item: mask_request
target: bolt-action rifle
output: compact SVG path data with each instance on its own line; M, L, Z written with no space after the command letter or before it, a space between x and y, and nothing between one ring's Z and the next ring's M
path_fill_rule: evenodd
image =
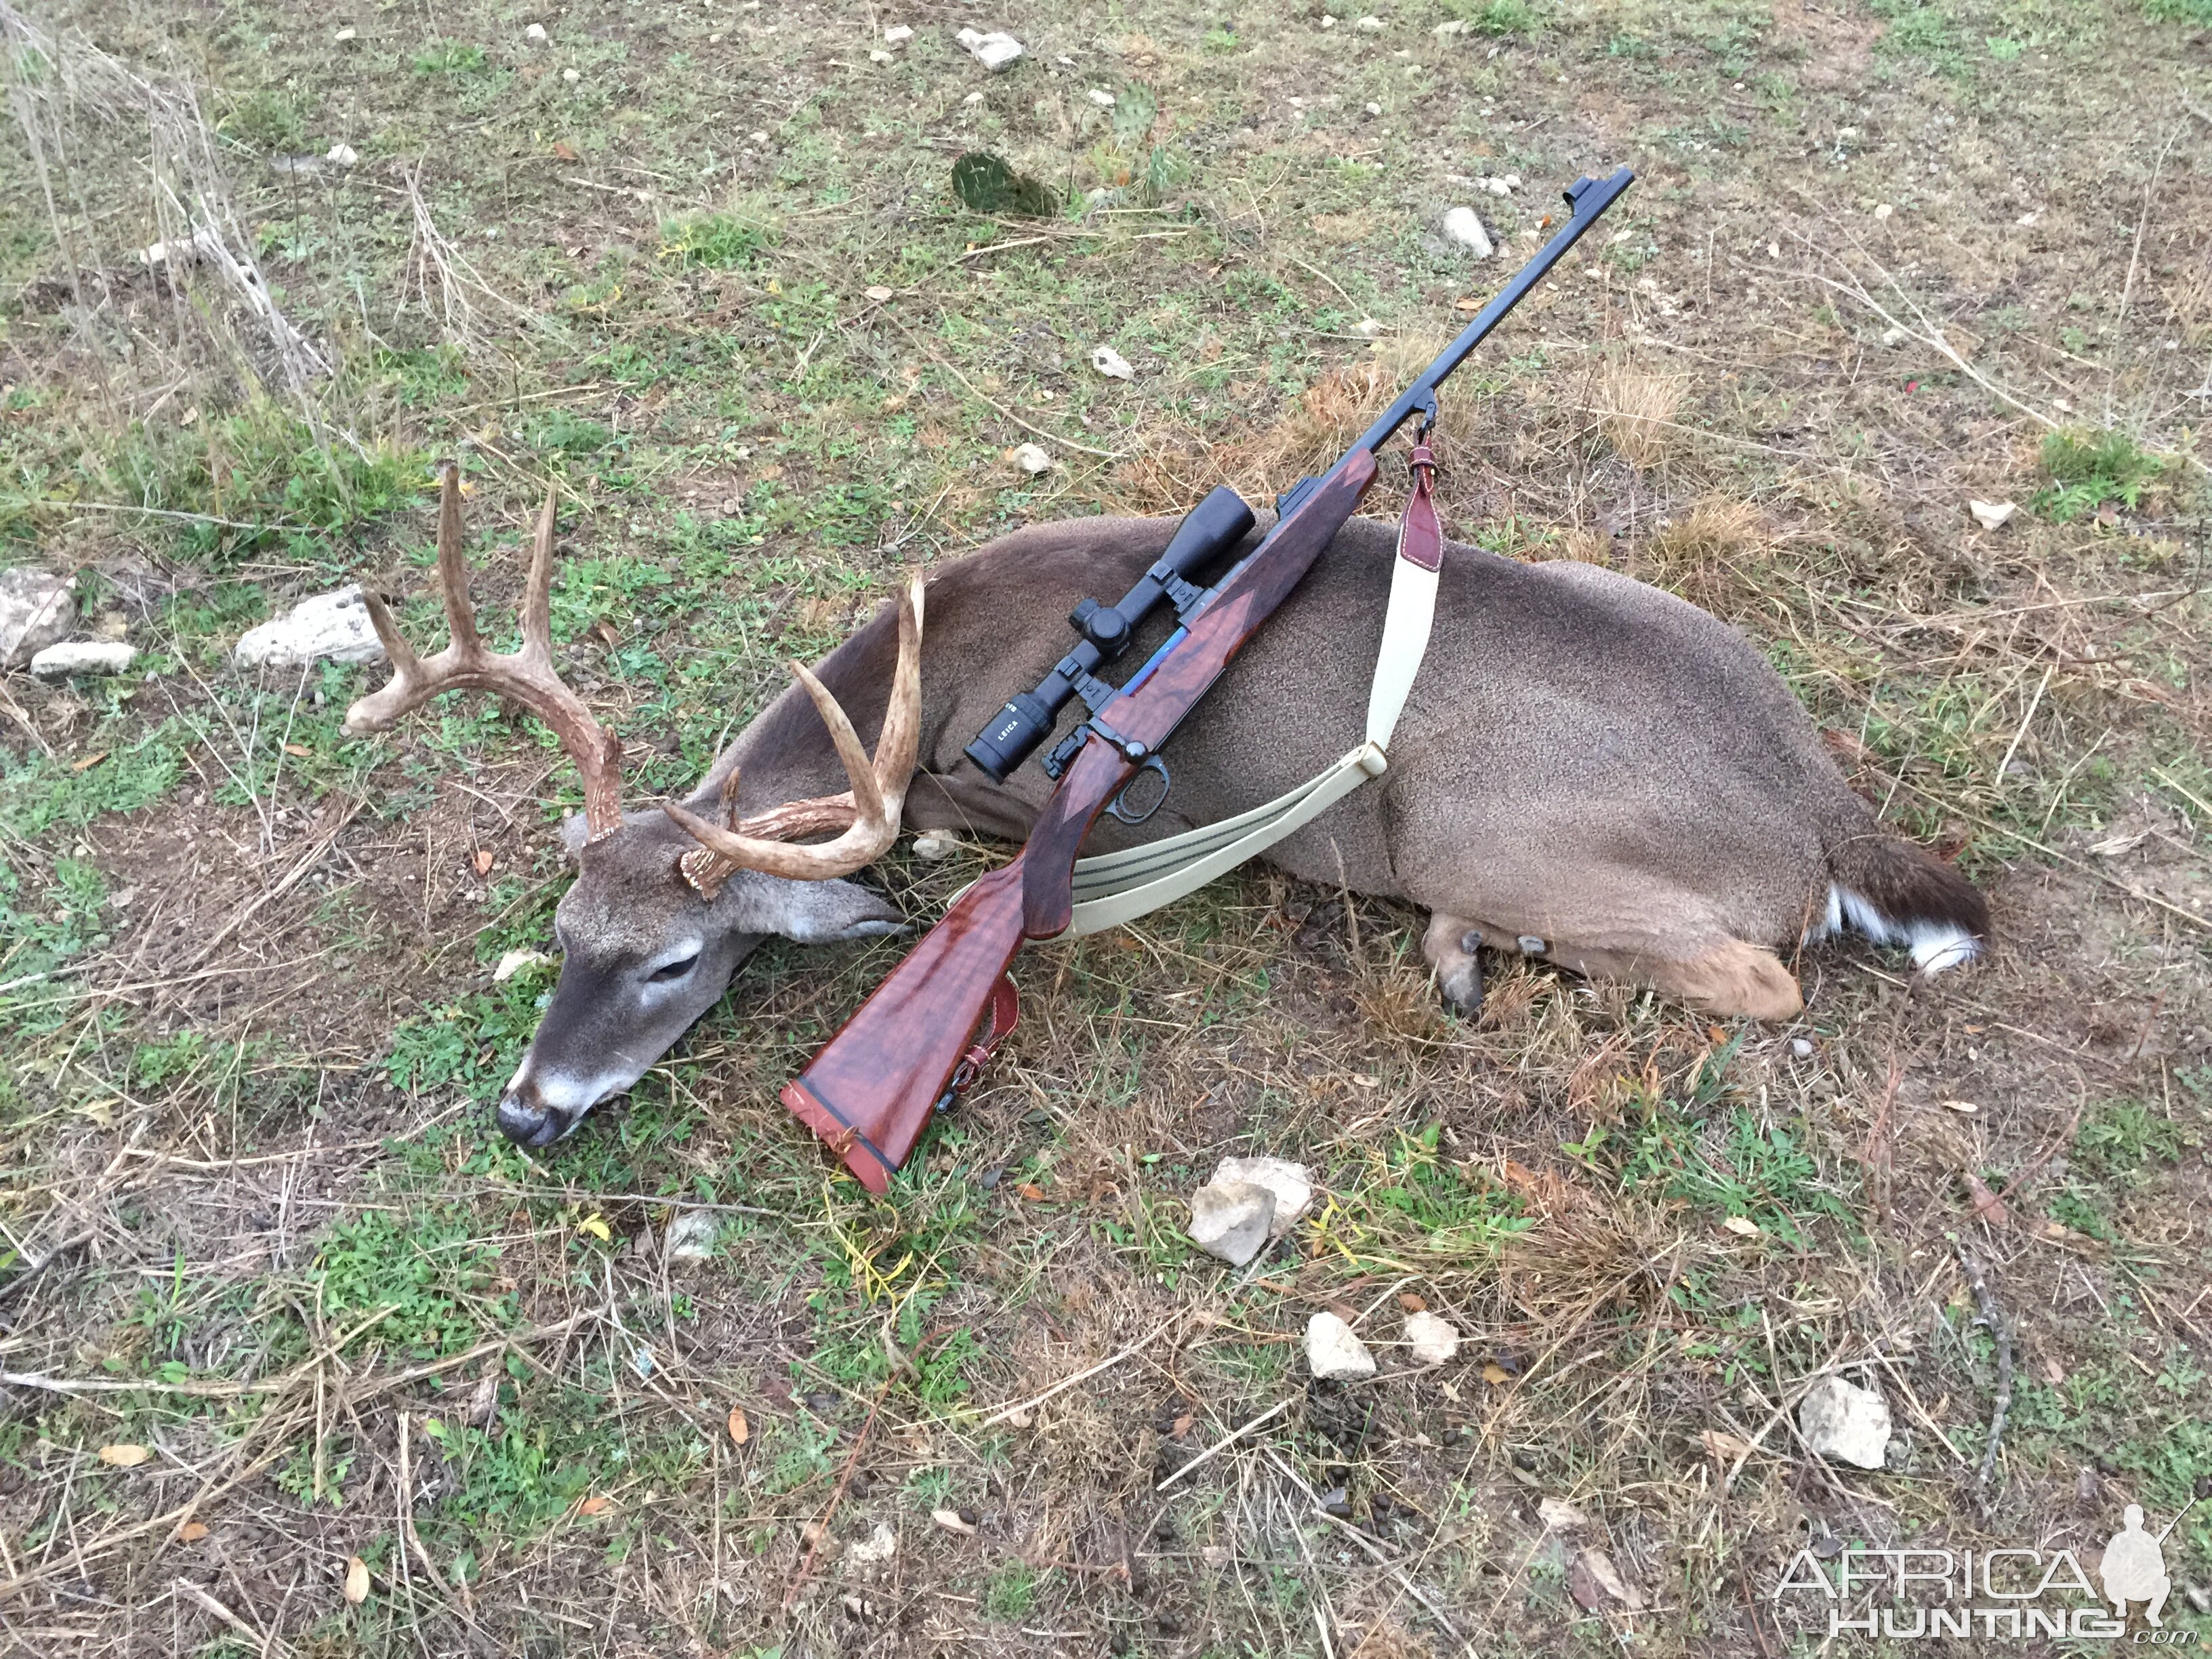
M1276 523L1249 555L1207 588L1189 579L1243 538L1255 520L1232 491L1216 489L1182 524L1165 555L1129 594L1109 608L1087 600L1071 619L1083 641L1036 690L1014 697L966 753L1000 781L1048 736L1066 702L1080 696L1089 714L1044 760L1058 784L1019 855L972 884L798 1078L782 1090L782 1102L826 1139L871 1191L881 1193L914 1147L934 1110L951 1105L1012 1024L1016 1006L1007 967L1024 939L1053 938L1071 924L1073 871L1079 847L1102 810L1138 820L1121 799L1139 769L1167 781L1159 750L1231 661L1291 592L1354 512L1377 474L1376 451L1416 415L1424 437L1437 418L1437 388L1633 182L1626 167L1603 179L1583 177L1565 192L1571 216L1334 466L1278 497ZM1121 653L1147 611L1164 599L1175 603L1179 625L1148 661L1117 689L1095 672Z

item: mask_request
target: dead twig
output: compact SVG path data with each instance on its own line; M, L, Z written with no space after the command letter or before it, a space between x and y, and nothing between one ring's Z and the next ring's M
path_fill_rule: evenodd
M2014 1378L2014 1352L2010 1334L1980 1263L1961 1242L1954 1240L1954 1249L1977 1302L1977 1322L1989 1330L1996 1346L1998 1376L1987 1443L1976 1477L1977 1494L1986 1512L1990 1504L1989 1489L2000 1449L2002 1434L2012 1401Z

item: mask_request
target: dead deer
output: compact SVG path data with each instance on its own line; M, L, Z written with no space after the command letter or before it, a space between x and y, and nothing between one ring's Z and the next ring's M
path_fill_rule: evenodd
M1981 895L1947 866L1887 832L1844 780L1790 690L1741 635L1683 600L1601 568L1570 561L1533 564L1448 545L1431 650L1391 745L1389 771L1270 850L1267 860L1293 876L1422 908L1430 917L1422 946L1446 1002L1466 1013L1480 1006L1483 948L1540 956L1577 972L1647 984L1713 1015L1784 1020L1803 1005L1783 956L1850 927L1933 973L1974 957L1989 924ZM1020 840L1053 786L1032 766L998 786L963 760L962 747L1014 690L1032 684L1066 650L1065 616L1081 597L1121 591L1161 553L1174 520L1087 518L1022 530L931 574L926 637L920 580L767 708L723 752L687 800L627 815L619 811L619 744L553 673L547 624L554 520L550 499L538 521L518 653L495 656L479 641L467 592L454 473L447 473L438 557L452 643L418 660L379 601L370 614L396 668L392 684L349 708L348 731L379 730L442 690L471 686L514 699L549 722L584 776L585 813L563 825L579 872L555 915L564 961L550 1005L497 1110L503 1131L532 1147L568 1134L594 1106L625 1091L720 997L740 962L766 934L815 944L884 934L904 923L892 902L842 878L883 855L904 825ZM1139 830L1102 817L1087 851L1109 850L1243 812L1301 782L1358 742L1395 555L1392 526L1355 518L1171 744L1172 794Z

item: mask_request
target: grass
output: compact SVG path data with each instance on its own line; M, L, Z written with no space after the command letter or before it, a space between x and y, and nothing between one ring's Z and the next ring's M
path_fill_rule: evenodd
M220 27L113 9L75 21L157 92L185 64L261 290L329 369L289 378L267 318L206 264L154 270L148 105L65 104L33 48L5 143L0 561L76 571L84 627L140 646L131 676L58 686L0 679L0 1279L14 1370L46 1374L0 1426L15 1609L42 1653L248 1650L179 1578L299 1653L810 1650L900 1642L1301 1653L1455 1651L1425 1607L1307 1502L1341 1485L1360 1526L1482 1651L1790 1650L1796 1635L1746 1613L1810 1524L1863 1539L2100 1544L2124 1500L2170 1521L2211 1474L2203 1281L2205 964L2201 473L2202 238L2179 140L2135 249L2091 208L2144 198L2153 165L2118 114L2171 103L2176 0L2089 15L2027 0L1775 9L1720 0L1588 11L1494 0L1358 15L1009 14L1029 56L988 78L933 24L906 42L809 14L647 6L550 20L543 46L480 6L356 25L262 0ZM1541 231L1561 182L1619 155L1644 175L1620 217L1467 367L1445 408L1443 507L1453 535L1510 557L1573 556L1669 587L1745 629L1801 695L1855 787L1993 890L2001 933L1991 963L1930 985L1856 947L1804 952L1805 1020L1762 1030L1503 958L1475 1020L1436 1007L1407 909L1257 870L1121 933L1029 954L1020 1035L885 1201L829 1176L775 1091L902 948L762 946L722 1004L615 1109L557 1148L524 1154L487 1121L553 984L550 964L491 982L507 951L547 949L568 867L548 830L578 788L544 733L467 696L374 740L339 730L374 671L241 673L236 635L303 593L374 578L417 642L436 641L429 482L459 457L486 637L511 643L524 535L549 483L560 501L552 630L562 669L623 736L635 799L673 791L897 580L1018 526L1092 512L1172 511L1224 479L1258 498L1332 458ZM1304 1160L1321 1202L1246 1275L1188 1241L1187 1198L1223 1155ZM1895 1471L1814 1470L1779 1426L1788 1398L1830 1364L1877 1366L1911 1450ZM1946 1238L1976 1235L1963 1173L2005 1194L2010 1225L1982 1242L2016 1339L2014 1413L1989 1502L1972 1489L1997 1370ZM1982 386L1801 272L1842 261L1887 306L1893 276L1991 383L2070 423L2039 446ZM1313 1386L1301 1336L1321 1308L1348 1310L1382 1362L1372 1384ZM896 854L875 878L925 916L981 868ZM1462 1333L1457 1359L1417 1373L1400 1346L1411 1297ZM1473 266L1429 234L1463 199L1510 252ZM2212 1582L2202 1504L2167 1544L2180 1589ZM1657 1611L1582 1601L1597 1547ZM1170 1468L1287 1399L1291 1408L1161 1493ZM1761 1438L1724 1492L1703 1434ZM2014 182L1986 160L2057 138L2051 165ZM690 1211L713 1221L708 1261L665 1254ZM1967 497L2029 503L2002 532L1970 526ZM900 1539L892 1565L854 1559L879 1521ZM49 211L24 125L58 158ZM987 1419L1109 1360L1017 1421ZM1547 1498L1582 1508L1587 1531L1547 1531ZM1090 368L1100 342L1136 365L1129 383ZM1033 479L1010 456L1035 439L1058 464Z

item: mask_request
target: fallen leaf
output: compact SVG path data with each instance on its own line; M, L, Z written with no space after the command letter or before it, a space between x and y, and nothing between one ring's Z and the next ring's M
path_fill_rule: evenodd
M609 621L602 618L594 624L592 630L611 649L619 649L620 641L618 634Z
M963 1535L974 1535L977 1529L953 1510L939 1508L932 1512L932 1520L944 1529Z
M747 1443L750 1433L749 1421L745 1413L741 1407L732 1407L727 1419L727 1431L733 1444L741 1447Z
M366 1562L358 1555L349 1557L347 1565L343 1592L345 1601L349 1604L358 1606L366 1601L370 1587L370 1572Z
M1492 1385L1503 1385L1510 1381L1510 1374L1494 1362L1485 1362L1481 1374L1485 1382Z
M1946 1109L1962 1115L1973 1115L1979 1109L1975 1103L1960 1099L1945 1099L1941 1103Z
M572 163L579 161L580 158L577 151L564 141L556 141L551 148L551 155L557 161Z
M1172 1426L1170 1438L1181 1439L1188 1432L1194 1422L1194 1413L1187 1412L1176 1417Z
M1725 1045L1729 1039L1729 1032L1714 1024L1707 1027L1707 1034L1709 1040L1717 1046Z
M1755 1449L1752 1443L1736 1436L1718 1431L1708 1429L1701 1431L1698 1439L1709 1455L1723 1462L1732 1462L1752 1453Z
M2087 849L2094 856L2109 859L2120 857L2133 850L2148 837L2148 830L2131 834L2118 833L2089 846Z
M1042 1200L1045 1195L1042 1188L1033 1183L1023 1183L1016 1188L1018 1195L1024 1199L1033 1201Z
M468 1408L467 1419L474 1426L483 1428L489 1426L496 1410L501 1374L495 1370L488 1369L472 1392Z
M289 742L283 744L284 753L297 757L311 757L315 751L308 745Z
M1741 1237L1753 1237L1760 1236L1763 1231L1756 1223L1745 1217L1738 1216L1730 1216L1721 1224L1724 1229Z
M584 1499L579 1505L578 1511L580 1516L594 1516L606 1512L613 1507L613 1499L605 1495L596 1494Z
M1009 1425L1018 1430L1024 1430L1030 1427L1035 1420L1033 1413L1026 1407L1018 1407L1007 1413L1006 1420Z
M1398 1299L1402 1310L1409 1313L1425 1311L1427 1305L1424 1298L1416 1294L1407 1292L1400 1294Z
M176 1535L179 1541L186 1543L197 1542L209 1536L210 1529L206 1524L197 1521L188 1521L179 1527Z
M880 285L873 285L864 290L865 297L872 302L880 304L887 301L894 297L894 289Z
M2045 1382L2053 1386L2062 1383L2065 1379L2067 1374L2063 1366L2054 1358L2046 1358L2043 1362L2042 1370Z
M474 870L479 877L487 876L491 872L495 862L495 854L489 849L478 849L474 855L472 861Z
M1102 343L1094 347L1090 356L1091 367L1101 375L1127 381L1133 379L1133 368L1112 347Z
M1969 506L1971 515L1984 530L1996 531L2010 520L2018 510L2016 504L2011 501L1992 502L1970 498Z
M108 751L102 750L95 752L72 763L71 769L73 773L81 774L98 764L107 757Z
M596 1213L578 1223L577 1231L592 1236L603 1242L611 1242L611 1231L608 1224Z
M1590 1523L1589 1516L1575 1506L1563 1500L1547 1498L1539 1501L1538 1516L1543 1525L1553 1530L1567 1531L1587 1528Z
M136 1467L147 1462L151 1455L150 1449L142 1444L118 1443L101 1446L96 1454L100 1462L114 1467L126 1468Z
M1963 1172L1963 1179L1969 1194L1972 1212L1976 1218L1993 1228L2008 1228L2010 1219L2008 1210L2002 1201L1977 1173L1970 1170Z
M1594 1547L1583 1550L1576 1564L1604 1595L1633 1611L1639 1611L1646 1605L1642 1592L1623 1579L1604 1551Z

